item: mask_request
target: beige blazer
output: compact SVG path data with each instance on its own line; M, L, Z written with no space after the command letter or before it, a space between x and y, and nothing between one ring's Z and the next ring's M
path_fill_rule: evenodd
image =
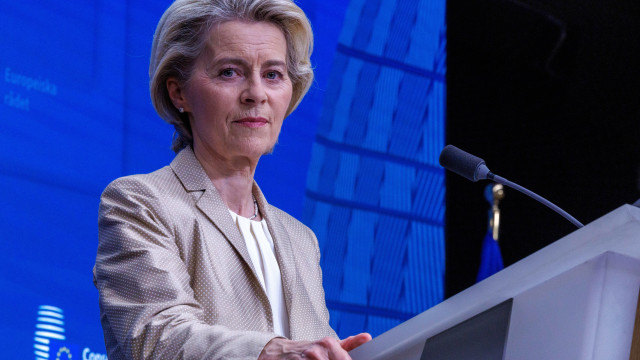
M256 359L267 342L274 337L271 308L267 296L257 278L243 238L221 198L190 148L186 148L179 153L170 165L152 173L119 178L110 184L102 194L99 212L99 241L93 281L98 289L101 319L109 359ZM254 183L253 192L273 238L277 260L281 271L291 336L295 340L312 340L335 335L328 323L328 313L324 298L317 240L311 230L284 212L268 204L258 186Z

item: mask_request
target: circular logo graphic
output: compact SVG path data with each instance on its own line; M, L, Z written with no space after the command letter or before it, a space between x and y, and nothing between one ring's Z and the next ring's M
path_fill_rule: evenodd
M68 348L63 346L58 351L56 355L56 360L71 360L72 358L71 352Z

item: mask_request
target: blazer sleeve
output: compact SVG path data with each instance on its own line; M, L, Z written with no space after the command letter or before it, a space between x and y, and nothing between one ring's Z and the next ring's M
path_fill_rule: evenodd
M94 283L98 289L102 323L110 359L257 359L265 344L278 335L261 332L232 330L224 326L207 324L203 319L203 312L190 287L190 276L179 248L174 239L175 226L171 223L170 210L163 202L167 200L158 195L158 191L140 179L130 177L118 179L108 186L101 198L99 213L99 242L94 273Z

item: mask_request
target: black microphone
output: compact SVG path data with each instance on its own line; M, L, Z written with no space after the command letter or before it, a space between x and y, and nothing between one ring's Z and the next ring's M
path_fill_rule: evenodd
M490 172L484 160L468 153L452 145L447 145L441 152L439 159L440 165L449 170L468 179L473 182L483 179L487 179L487 177Z
M554 204L533 192L506 179L492 173L486 165L484 160L468 153L452 145L447 145L441 152L439 159L440 165L449 170L474 182L479 180L488 179L512 188L528 196L550 208L559 214L579 228L585 226L566 212Z

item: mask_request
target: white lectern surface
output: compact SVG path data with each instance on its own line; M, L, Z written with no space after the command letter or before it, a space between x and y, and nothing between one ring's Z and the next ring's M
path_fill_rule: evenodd
M509 336L505 352L505 358L523 358L513 354L519 351L528 350L532 353L531 359L553 358L608 359L622 359L620 352L625 351L628 360L631 339L615 339L618 345L611 345L610 338L620 336L606 329L632 327L640 282L640 208L629 205L625 205L555 242L487 279L473 286L377 337L370 342L349 353L354 360L374 359L420 359L425 340L508 299L514 298ZM554 314L564 314L568 317L562 324L583 329L582 334L570 334L583 337L572 344L559 342L556 335L564 332L557 330L558 319ZM548 352L554 349L548 342L554 340L554 344L561 343L567 347L571 346L576 356L556 357ZM548 336L530 346L531 336L537 330ZM563 301L554 301L553 291L565 297ZM624 313L630 304L634 305L632 313ZM581 317L586 314L591 317L587 320ZM534 306L538 300L540 307ZM540 319L541 314L548 317Z

